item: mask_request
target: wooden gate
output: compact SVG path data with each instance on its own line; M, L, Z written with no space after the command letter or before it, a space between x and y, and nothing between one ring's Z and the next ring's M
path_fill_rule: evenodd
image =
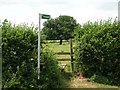
M61 61L71 61L71 64L72 72L74 72L74 67L73 60L74 62L73 53L74 55L73 50L72 39L70 39L70 52L56 52L56 54L61 55L70 55L70 58L59 58L56 60Z

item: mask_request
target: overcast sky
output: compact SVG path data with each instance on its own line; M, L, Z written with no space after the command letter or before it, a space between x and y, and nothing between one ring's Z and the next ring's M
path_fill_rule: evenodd
M21 23L25 22L31 24L32 22L37 25L38 23L38 14L40 13L47 14L51 15L52 18L55 18L59 16L60 15L69 15L74 17L77 21L77 22L81 24L87 22L88 20L92 21L99 20L104 19L102 20L107 20L109 18L114 18L118 16L118 1L120 0L0 0L0 20L3 21L4 19L8 19L10 21L14 23ZM42 21L43 23L43 20Z

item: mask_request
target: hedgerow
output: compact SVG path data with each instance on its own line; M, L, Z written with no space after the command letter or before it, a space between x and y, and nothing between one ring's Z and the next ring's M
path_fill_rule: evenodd
M75 53L77 65L78 71L82 71L86 77L90 77L89 78L94 76L99 77L99 76L106 77L108 80L107 84L111 84L120 85L120 80L119 82L120 76L120 55L120 22L117 22L116 20L113 22L110 20L106 21L102 21L98 22L98 21L93 23L89 21L90 22L85 23L83 26L79 26L75 31L76 35L75 40L76 38L76 44ZM95 79L94 79L94 80L98 81ZM104 84L104 79L103 82Z
M44 53L42 49L40 50L42 50L41 55L41 60L45 65L45 70L42 70L40 74L40 77L43 77L38 80L37 77L38 77L37 70L37 49L38 43L37 28L33 26L35 25L28 26L27 24L15 25L9 22L5 19L1 26L2 32L2 88L20 88L24 89L37 88L41 89L58 87L60 84L60 75L57 64L54 60L56 59L54 57L53 59L52 53L45 50L44 49Z

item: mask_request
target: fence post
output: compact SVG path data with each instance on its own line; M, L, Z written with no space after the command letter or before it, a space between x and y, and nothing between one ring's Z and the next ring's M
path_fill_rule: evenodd
M73 52L72 43L72 39L70 39L70 52L71 62L72 72L74 72L74 68L73 59Z

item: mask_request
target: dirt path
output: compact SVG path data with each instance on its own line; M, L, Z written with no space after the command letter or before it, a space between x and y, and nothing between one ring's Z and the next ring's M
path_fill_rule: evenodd
M75 78L69 82L69 87L72 88L97 88L97 86L96 85L92 83L87 81L85 78L81 78L77 77L78 78Z
M82 75L78 76L74 76L74 77L69 73L64 73L63 78L62 76L63 83L63 87L68 88L118 88L118 86L115 86L103 84L92 82L90 82L87 80L88 79L81 76Z

